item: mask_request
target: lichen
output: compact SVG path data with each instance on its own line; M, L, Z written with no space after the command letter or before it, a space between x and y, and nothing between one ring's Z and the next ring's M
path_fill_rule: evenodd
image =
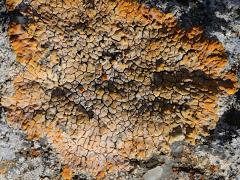
M108 0L90 1L77 0L65 1L29 0L26 8L19 10L28 20L27 24L12 23L8 31L12 46L17 56L17 60L25 67L25 71L14 78L13 83L16 92L11 96L3 96L1 104L8 109L7 121L11 126L24 130L28 135L29 139L37 140L46 136L65 165L75 172L85 172L98 177L104 177L106 173L128 170L132 167L130 163L131 159L147 159L154 153L168 153L170 143L181 140L195 144L198 136L207 136L210 130L214 128L218 119L218 101L220 97L235 93L237 89L237 79L234 72L226 71L227 59L222 45L218 41L205 38L201 28L193 27L190 31L179 28L172 14L165 14L154 8L149 9L140 3L121 0L113 1Z

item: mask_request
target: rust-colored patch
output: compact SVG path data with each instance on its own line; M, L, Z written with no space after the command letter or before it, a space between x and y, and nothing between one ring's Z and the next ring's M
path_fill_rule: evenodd
M72 178L72 170L67 167L64 167L61 173L62 176L64 180L71 180Z

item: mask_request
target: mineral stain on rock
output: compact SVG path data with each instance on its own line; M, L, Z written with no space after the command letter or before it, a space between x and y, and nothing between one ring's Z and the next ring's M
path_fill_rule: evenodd
M178 27L177 23L172 14L165 14L154 8L150 9L136 2L121 0L114 1L108 0L91 1L77 0L59 0L50 2L46 0L14 1L8 0L9 10L14 10L21 2L28 5L18 12L28 19L28 23L11 22L8 32L12 46L17 56L17 61L25 67L25 71L14 78L13 83L15 90L14 95L2 97L1 104L8 109L7 122L13 127L23 129L28 135L29 139L38 140L45 136L67 168L63 170L63 175L67 177L83 172L100 178L111 172L126 171L132 168L129 162L133 159L147 160L155 153L168 153L171 144L176 141L182 140L195 144L198 136L207 136L210 130L214 128L218 120L218 99L237 92L237 78L234 72L225 70L227 61L223 46L217 41L208 39L203 36L201 28L195 27L187 31Z

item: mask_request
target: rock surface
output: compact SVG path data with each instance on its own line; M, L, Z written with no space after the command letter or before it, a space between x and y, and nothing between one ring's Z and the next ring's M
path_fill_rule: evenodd
M240 58L239 52L239 1L203 1L143 1L146 5L129 1L86 1L76 0L69 3L65 1L54 2L40 1L19 1L9 0L0 4L0 63L1 122L0 127L0 179L103 179L202 179L237 179L240 173L239 164L239 132L240 109L237 77Z
M168 166L165 165L161 167L159 166L158 166L150 170L145 174L144 173L143 179L146 180L166 180L174 178L172 177L173 173L171 168L172 167Z

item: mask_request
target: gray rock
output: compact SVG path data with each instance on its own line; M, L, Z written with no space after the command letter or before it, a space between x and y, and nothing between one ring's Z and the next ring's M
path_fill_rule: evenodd
M173 173L170 165L163 165L162 167L158 166L150 170L145 174L144 173L143 179L146 180L168 180L173 179Z
M182 141L177 141L175 142L171 145L171 152L174 157L176 157L180 156L183 150L183 145L182 147L183 143Z
M160 180L162 178L163 174L163 168L159 166L158 166L155 168L150 170L143 176L144 180Z

